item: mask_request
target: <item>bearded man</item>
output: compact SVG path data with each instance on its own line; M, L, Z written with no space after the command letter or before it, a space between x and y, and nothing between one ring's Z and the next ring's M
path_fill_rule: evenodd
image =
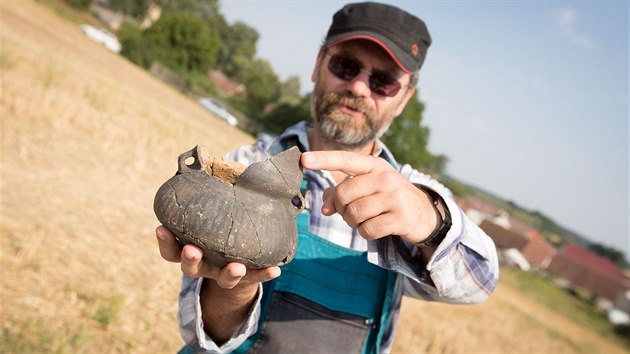
M431 39L423 21L396 7L375 3L348 4L337 12L319 53L312 76L315 86L311 104L312 124L302 122L289 128L280 136L240 148L228 154L229 158L247 165L270 157L293 146L301 150L306 208L297 218L299 237L298 255L290 264L260 269L248 269L241 263L230 263L220 270L202 262L202 251L193 245L179 246L171 233L161 225L156 231L161 253L166 260L181 263L184 278L179 311L180 330L186 344L182 352L354 353L367 352L390 352L403 295L450 303L475 303L484 301L495 288L498 280L498 265L495 245L456 205L449 190L432 178L406 165L399 165L379 138L402 111L413 94ZM308 249L308 255L300 255L300 249Z

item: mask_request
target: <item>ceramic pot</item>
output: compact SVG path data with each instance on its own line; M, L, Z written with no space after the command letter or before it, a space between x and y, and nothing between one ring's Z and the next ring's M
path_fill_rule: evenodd
M193 243L203 250L205 261L214 266L222 267L232 261L243 263L249 268L261 268L290 262L297 248L297 230L295 220L304 207L304 200L300 190L303 176L299 161L301 152L295 147L263 161L250 165L232 183L206 173L207 168L203 158L204 151L198 146L179 156L177 173L160 187L154 199L154 211L159 221L173 233L181 244ZM186 164L192 157L193 163Z

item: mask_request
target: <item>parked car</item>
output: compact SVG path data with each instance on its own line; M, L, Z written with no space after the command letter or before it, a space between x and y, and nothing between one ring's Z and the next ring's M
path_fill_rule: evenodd
M105 46L109 50L118 54L121 50L121 45L118 40L116 36L110 32L106 30L101 28L97 28L87 24L81 24L80 27L83 33L89 38Z
M238 122L237 118L232 115L227 109L223 103L217 100L210 98L200 98L199 102L203 107L214 113L229 124L233 126L237 126Z

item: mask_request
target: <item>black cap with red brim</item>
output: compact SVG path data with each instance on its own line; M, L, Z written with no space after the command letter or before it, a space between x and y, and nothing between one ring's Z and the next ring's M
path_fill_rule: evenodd
M366 2L346 5L333 16L333 21L326 37L325 46L330 47L349 40L360 39L370 40L381 46L404 72L409 73L418 71L424 62L431 39L426 26L422 20L396 7L372 2Z

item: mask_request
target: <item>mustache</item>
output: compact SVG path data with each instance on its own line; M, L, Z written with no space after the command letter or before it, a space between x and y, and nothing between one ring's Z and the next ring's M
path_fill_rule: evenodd
M361 112L365 114L370 114L372 113L370 108L363 99L356 97L351 94L339 94L332 92L324 95L324 102L326 102L328 107L338 104L346 106L350 108Z

